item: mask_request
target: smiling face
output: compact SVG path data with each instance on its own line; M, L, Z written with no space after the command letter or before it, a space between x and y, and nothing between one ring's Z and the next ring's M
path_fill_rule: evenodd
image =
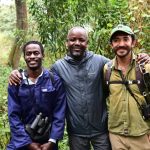
M88 42L88 37L85 29L81 27L75 27L71 29L68 34L67 39L66 45L68 49L68 55L70 55L73 59L77 60L81 60L83 58L85 50L86 50Z
M126 33L122 32L118 32L114 34L112 38L111 45L111 46L115 53L118 57L125 57L129 55L130 53L131 55L131 51L132 49L135 45L135 41L132 37L132 36Z
M42 53L39 45L37 44L31 44L33 43L30 44L25 47L24 56L25 61L29 69L34 71L35 70L36 70L42 67L42 61L43 57L44 57Z

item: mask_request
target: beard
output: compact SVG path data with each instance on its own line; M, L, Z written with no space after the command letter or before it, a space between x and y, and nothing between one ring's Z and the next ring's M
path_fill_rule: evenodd
M121 46L117 47L113 49L114 51L117 56L122 58L125 57L131 52L132 48L128 46Z
M81 60L85 55L85 50L77 51L73 51L69 50L68 53L68 55L72 57L73 59L77 60Z

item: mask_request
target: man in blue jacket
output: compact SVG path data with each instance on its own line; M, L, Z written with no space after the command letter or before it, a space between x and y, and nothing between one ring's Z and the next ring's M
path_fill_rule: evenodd
M57 150L57 143L59 139L62 139L64 130L65 119L66 99L64 88L60 79L55 73L51 74L48 70L45 70L42 66L42 62L44 55L44 51L43 47L41 43L37 41L29 41L24 45L23 49L24 59L27 65L26 70L22 72L22 76L23 80L21 81L20 85L14 86L9 85L8 90L8 114L11 132L11 138L10 142L7 147L7 150ZM48 129L48 136L45 138L37 142L31 135L31 132L25 129L28 124L30 131L32 131L34 125L35 131L33 130L34 135L37 131L43 135L45 134L46 128L43 132L36 128L40 126L40 122L34 122L36 117L40 112L41 118L42 116L41 123L41 127L45 127L43 123L48 123L47 127Z

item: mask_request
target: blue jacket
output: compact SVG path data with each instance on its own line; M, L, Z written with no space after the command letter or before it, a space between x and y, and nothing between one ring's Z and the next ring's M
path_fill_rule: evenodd
M51 124L50 138L55 139L57 140L62 139L64 130L65 120L66 98L64 88L60 79L55 73L54 76L54 81L51 80L50 75L48 70L44 70L42 75L38 80L36 84L30 85L25 84L24 80L22 80L22 83L18 86L10 86L9 84L8 91L8 114L11 132L11 140L7 147L7 150L13 149L14 150L24 150L26 145L27 145L33 142L32 141L30 137L26 132L24 126L24 125L32 123L36 116L40 111L44 116L48 116Z

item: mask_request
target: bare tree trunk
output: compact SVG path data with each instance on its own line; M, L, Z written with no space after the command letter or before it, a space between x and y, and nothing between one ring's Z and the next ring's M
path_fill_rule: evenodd
M12 47L9 57L9 65L14 69L18 68L20 59L21 57L21 48L22 44L25 40L26 35L28 27L27 18L27 13L26 0L15 0L16 10L16 27L17 31L16 32L16 36L13 44Z
M150 0L130 0L128 1L129 3L129 9L131 13L132 11L132 16L134 19L133 21L131 18L130 24L131 22L131 27L135 29L135 28L139 30L138 34L138 38L139 40L144 38L143 36L145 35L141 34L139 34L143 32L144 26L145 23L143 22L145 21L143 15L144 13L147 14L145 13L149 14L150 10L149 12L150 6ZM142 45L139 43L137 43L137 47L140 48L142 48ZM134 24L134 28L133 26Z

